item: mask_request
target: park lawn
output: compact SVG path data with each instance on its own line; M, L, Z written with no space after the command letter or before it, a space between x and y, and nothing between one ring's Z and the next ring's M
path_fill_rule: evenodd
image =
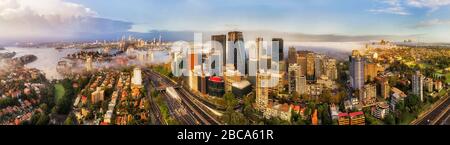
M446 77L446 82L447 84L450 83L450 73L448 73L444 76Z
M376 118L369 114L367 114L366 117L366 124L371 125L384 125L384 122L381 120Z
M400 123L398 124L403 125L407 125L411 123L415 118L416 120L415 114L407 112L406 112L402 114L401 117L402 118Z
M438 96L444 96L447 92L447 90L443 89L442 90L437 93L439 93Z
M65 94L65 89L62 84L57 84L54 86L55 90L55 97L57 101L62 99Z

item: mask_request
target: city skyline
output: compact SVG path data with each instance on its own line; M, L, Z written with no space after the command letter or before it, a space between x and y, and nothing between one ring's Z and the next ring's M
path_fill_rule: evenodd
M5 42L18 41L49 41L91 39L116 39L122 35L129 34L152 37L158 33L163 33L174 39L184 39L192 34L189 32L223 32L231 30L237 30L245 32L274 32L280 35L301 34L305 37L295 37L293 41L305 41L304 38L318 37L317 41L360 41L377 40L383 38L396 40L409 39L424 42L450 42L448 38L450 19L450 0L375 0L359 1L355 0L337 1L328 0L282 1L265 0L261 1L249 0L244 2L233 0L224 2L215 0L207 1L202 0L170 1L145 1L139 0L129 1L125 4L121 1L56 0L46 0L37 2L30 0L0 0L0 29L3 33L0 36ZM342 39L350 36L352 39Z

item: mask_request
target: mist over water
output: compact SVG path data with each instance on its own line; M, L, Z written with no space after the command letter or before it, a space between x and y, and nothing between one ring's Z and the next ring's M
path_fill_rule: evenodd
M48 80L49 79L61 79L62 75L58 73L56 69L58 62L63 60L72 61L64 58L68 55L82 51L97 51L102 52L103 50L99 48L95 49L63 49L59 50L52 48L46 48L44 47L38 48L8 47L4 50L0 50L0 53L9 52L17 52L15 57L19 57L31 54L37 56L37 60L26 65L26 67L32 68L36 68L44 72ZM287 58L288 47L292 46L299 50L307 50L327 55L340 60L345 60L352 50L353 49L360 49L364 47L364 42L286 42L284 48L285 54ZM110 68L134 65L140 65L160 63L164 63L170 61L170 56L168 51L157 51L137 50L132 50L113 58L127 59L126 64L119 64L113 60L109 62L94 62L93 64L94 68ZM74 69L84 69L85 67L84 61L78 60ZM128 59L131 54L135 59ZM117 51L116 49L112 49L110 53ZM0 68L4 65L0 63Z
M58 73L56 69L58 62L63 60L72 61L64 58L69 54L76 53L82 51L103 51L100 48L96 49L63 49L59 50L52 48L47 48L43 47L39 48L34 48L12 47L6 47L5 50L0 50L0 53L9 52L16 52L16 57L20 57L26 55L33 55L37 56L37 60L25 65L26 67L31 68L35 68L40 70L44 72L47 79L62 79L62 74ZM149 63L158 63L167 62L169 59L169 54L163 51L151 51L152 57L144 54L150 54L146 51L138 50L134 50L133 54L135 54L137 58L128 60L126 65L141 65ZM107 68L116 67L120 67L113 61L110 62L94 62L93 64L94 68L98 68L102 67ZM84 69L85 65L83 61L78 60L76 65L74 69ZM122 56L116 56L118 57L127 58L126 53ZM0 63L0 68L2 65Z

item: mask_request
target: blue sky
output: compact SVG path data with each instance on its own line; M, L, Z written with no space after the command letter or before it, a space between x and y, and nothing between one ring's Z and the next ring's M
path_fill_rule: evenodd
M437 26L425 26L418 28L417 25L433 20L446 21L450 20L450 9L446 1L438 1L434 3L443 3L443 5L417 6L410 3L415 1L403 0L129 0L125 1L121 0L70 0L73 2L82 4L98 12L100 16L107 18L128 21L136 24L131 31L136 31L143 32L155 29L174 30L192 30L197 31L206 29L211 30L243 29L284 31L314 34L371 35L408 35L434 33L446 28L450 28L450 24L443 24L447 27ZM403 8L401 12L394 8L389 11L390 8L398 6ZM433 3L419 0L418 3Z
M361 35L419 35L423 41L438 42L450 42L450 0L125 0L44 0L48 1L60 1L77 5L95 13L94 15L86 14L87 16L101 18L129 23L131 28L124 31L141 32L148 32L152 30L185 31L226 31L235 29L240 30L264 30L313 34L332 34L356 36ZM107 24L112 27L116 22L112 22ZM124 23L120 23L121 29L125 28Z

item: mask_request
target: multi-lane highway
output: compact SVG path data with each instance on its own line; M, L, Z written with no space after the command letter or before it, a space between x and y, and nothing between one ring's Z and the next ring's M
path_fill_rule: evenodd
M445 119L450 115L449 110L450 106L450 97L445 97L447 98L442 98L444 99L438 102L437 101L437 105L433 107L423 115L411 123L411 124L416 125L436 125L445 124L445 122L448 122L448 119Z

